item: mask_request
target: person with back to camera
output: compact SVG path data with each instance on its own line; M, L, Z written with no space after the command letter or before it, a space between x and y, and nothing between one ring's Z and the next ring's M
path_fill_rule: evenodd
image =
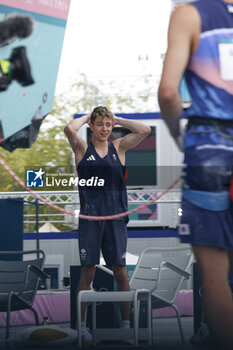
M202 287L203 302L207 322L215 347L225 349L233 349L233 305L232 296L228 280L228 273L233 271L233 214L232 210L233 190L231 190L233 158L233 0L197 1L178 7L171 16L168 34L168 47L165 59L162 76L159 88L159 101L162 114L172 136L180 149L184 149L184 162L186 166L184 170L182 198L182 209L183 213L179 233L182 243L191 243L195 256ZM191 106L187 109L188 122L183 142L179 124L182 109L179 86L184 73L191 98Z
M72 121L65 127L64 131L69 141L75 156L75 160L79 177L80 214L100 216L117 214L128 210L127 194L125 185L127 170L125 166L125 152L135 146L147 136L150 132L150 127L139 121L126 119L114 116L106 107L99 106L95 108L90 115L85 115ZM120 219L108 220L89 220L79 219L79 246L81 265L81 275L77 291L90 289L91 282L93 281L95 273L95 265L99 264L100 250L102 251L106 264L112 266L114 277L119 291L129 291L130 288L125 267L126 262L127 228L128 217L118 218ZM92 337L85 324L86 303L82 303L82 339L84 344L91 343ZM108 142L112 130L115 125L119 125L128 129L132 132L123 137L113 140L113 142ZM85 123L89 124L90 128L93 134L92 140L89 145L78 135L78 131ZM129 303L121 303L121 317L122 315L121 327L129 327L130 306ZM92 181L93 186L89 186L91 177ZM83 182L82 187L80 182L81 178ZM85 180L86 186L83 186Z

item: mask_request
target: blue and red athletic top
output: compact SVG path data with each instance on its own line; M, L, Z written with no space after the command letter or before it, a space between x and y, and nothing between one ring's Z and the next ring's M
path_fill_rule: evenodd
M233 64L233 5L220 0L201 0L190 4L196 7L199 12L202 24L199 45L196 51L191 58L185 76L192 101L192 104L188 111L188 115L193 115L203 117L209 117L223 119L233 120L233 66L229 63Z
M92 142L91 142L77 168L79 179L80 212L81 214L88 215L95 215L97 216L117 214L128 210L128 204L126 188L127 168L121 163L116 150L112 143L108 143L108 152L106 156L102 158L96 151Z
M200 0L189 4L196 7L200 15L202 24L198 48L192 56L186 69L185 76L192 103L187 112L187 116L193 116L222 119L225 120L233 120L233 4L227 3L221 0Z

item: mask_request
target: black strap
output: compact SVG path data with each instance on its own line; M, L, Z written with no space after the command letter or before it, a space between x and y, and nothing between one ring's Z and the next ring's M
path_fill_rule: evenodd
M233 120L228 120L213 118L201 117L191 116L188 120L187 128L189 129L190 128L193 126L203 125L206 126L222 127L227 128L232 128L233 130Z

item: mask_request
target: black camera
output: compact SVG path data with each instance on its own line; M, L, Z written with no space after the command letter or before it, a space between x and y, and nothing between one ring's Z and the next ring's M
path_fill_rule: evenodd
M13 49L13 50L9 59L0 59L0 91L5 91L13 80L15 80L23 86L27 86L34 83L33 77L32 79L30 64L27 58L26 49L24 46L20 46Z

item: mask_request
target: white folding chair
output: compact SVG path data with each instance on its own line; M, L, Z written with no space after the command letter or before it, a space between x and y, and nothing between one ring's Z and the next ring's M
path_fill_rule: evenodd
M138 346L138 340L147 340L149 346L152 342L152 332L151 327L152 321L151 304L152 308L170 306L174 308L177 315L182 341L184 342L184 336L179 311L174 302L184 280L192 276L189 272L193 259L191 248L147 248L141 253L133 273L129 281L131 289L131 292L120 292L116 291L110 292L80 291L78 295L77 306L77 315L79 338L79 346L81 347L82 343L81 334L81 303L84 302L92 303L92 326L93 344L95 344L100 340L125 340L134 339L134 346ZM134 322L134 329L102 329L96 328L96 302L123 302L128 301L133 302ZM148 313L147 328L139 328L138 324L140 313L140 302L147 305ZM108 272L108 268L100 267Z
M190 270L193 262L193 255L190 247L180 247L162 248L153 247L149 248L146 248L141 254L130 280L130 285L132 289L144 287L150 289L151 297L152 309L168 307L171 307L175 310L178 322L181 339L183 344L185 340L179 309L175 304L176 298L182 286L185 279L189 279L191 276Z

